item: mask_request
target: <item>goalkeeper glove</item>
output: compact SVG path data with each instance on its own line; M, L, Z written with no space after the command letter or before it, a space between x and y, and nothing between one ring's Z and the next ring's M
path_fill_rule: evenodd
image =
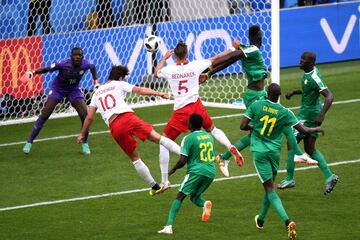
M24 73L20 79L21 82L26 83L33 78L34 72L32 71L27 71L25 74Z

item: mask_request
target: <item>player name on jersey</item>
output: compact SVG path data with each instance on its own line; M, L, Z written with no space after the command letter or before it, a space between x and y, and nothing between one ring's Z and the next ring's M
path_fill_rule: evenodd
M267 106L263 106L263 111L268 112L272 114L278 115L276 114L278 114L278 110Z
M186 78L193 77L195 76L195 72L187 72L183 73L179 73L173 74L171 75L172 79L181 79Z
M111 91L115 89L115 86L112 86L101 90L99 90L95 92L95 96L97 96L107 92Z

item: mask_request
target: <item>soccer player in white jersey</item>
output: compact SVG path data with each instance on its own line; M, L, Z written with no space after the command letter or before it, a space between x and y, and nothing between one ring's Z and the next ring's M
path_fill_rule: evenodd
M231 143L222 130L216 128L202 103L199 96L199 77L202 72L212 66L212 63L224 54L220 54L210 59L204 60L200 60L189 62L187 45L181 40L174 49L167 52L155 69L155 77L163 77L168 81L174 98L174 111L171 118L163 130L163 135L173 140L174 140L183 132L187 132L188 120L191 114L196 113L203 117L203 122L202 127L208 132L209 132L233 154L238 165L242 166L244 162L243 158L237 149ZM162 179L162 183L168 183L169 151L160 145L160 164ZM166 60L172 56L173 54L177 65L169 65L164 67ZM225 177L229 173L224 173Z
M148 88L138 87L130 84L125 81L125 77L130 72L126 66L114 66L111 70L108 80L105 84L99 87L93 94L86 118L81 131L76 141L80 144L91 124L98 109L104 121L109 127L112 136L117 143L130 158L138 174L151 186L150 195L154 195L162 192L169 188L169 184L160 186L154 179L145 163L141 159L136 149L137 143L133 136L137 137L144 142L147 139L162 146L166 149L176 154L180 155L180 146L166 137L162 136L154 130L152 126L138 117L128 105L124 101L126 93L134 93L142 95L150 95L159 96L168 100L169 97L167 93L159 92Z

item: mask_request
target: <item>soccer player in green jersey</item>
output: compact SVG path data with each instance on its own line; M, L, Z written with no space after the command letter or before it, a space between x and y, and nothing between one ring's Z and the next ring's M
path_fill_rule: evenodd
M257 24L249 28L249 34L248 36L250 44L248 45L242 45L237 39L233 43L233 48L224 53L221 57L214 61L213 66L214 66L207 74L207 78L213 74L223 69L236 61L241 60L242 64L248 83L247 87L242 96L247 109L254 101L258 100L265 99L267 95L266 91L264 89L267 73L261 51L259 50L262 43L262 33L260 28ZM294 160L294 156L299 161L303 161L316 163L301 151L296 142L296 139L292 132L291 128L284 130L291 144L292 157ZM218 155L216 160L219 162L221 172L226 176L229 176L228 167L228 160L232 155L230 151ZM246 135L238 140L234 145L239 151L243 150L250 145L250 135Z
M275 191L274 183L274 179L277 173L279 166L282 137L285 128L292 126L300 132L304 133L323 132L322 128L307 128L301 124L290 110L277 103L281 93L280 85L273 83L268 86L268 99L264 100L259 100L253 103L247 110L241 124L240 128L245 131L252 130L250 149L252 153L253 161L258 175L263 185L265 192L263 197L261 210L259 214L255 216L256 227L263 230L264 219L269 208L271 205L284 222L287 228L289 238L294 239L296 235L295 228L297 224L290 220L285 210L279 197Z
M201 130L203 119L199 114L192 114L189 118L189 130L192 132L183 138L181 145L181 152L180 159L176 164L169 172L169 176L174 173L178 169L183 167L187 162L187 173L180 187L179 192L176 198L173 202L170 210L167 223L163 229L158 231L158 233L165 234L173 234L172 226L184 199L190 195L190 200L197 206L203 208L202 221L205 222L209 220L211 213L212 204L211 201L205 201L201 195L210 185L213 181L216 175L215 162L214 139L209 133Z
M326 113L331 106L333 101L333 96L331 92L323 81L319 71L315 65L316 59L315 53L311 52L304 52L301 57L300 64L300 69L304 70L304 75L301 80L301 89L288 91L285 98L289 99L294 95L302 95L301 107L298 116L299 119L303 121L305 126L312 127L320 126L324 119ZM304 148L307 154L308 154L314 159L318 161L318 166L325 176L326 182L324 195L331 193L336 184L339 179L337 175L333 174L329 168L326 160L320 151L315 148L315 145L318 135L317 133L305 135L300 133L295 133L298 141L304 140ZM288 175L286 179L281 182L278 186L279 189L283 189L295 186L294 175L295 163L287 161L287 171ZM323 106L320 100L320 95L324 95L325 99Z

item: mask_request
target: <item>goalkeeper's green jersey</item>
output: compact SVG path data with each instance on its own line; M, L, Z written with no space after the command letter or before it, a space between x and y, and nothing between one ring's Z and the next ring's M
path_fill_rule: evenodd
M282 133L284 128L288 126L292 127L299 122L293 112L285 107L278 103L274 103L266 99L267 100L259 100L251 104L244 116L251 120L251 124L253 125L253 129L251 133L251 141L250 150L254 152L262 152L271 151L275 152L280 151L281 147L282 139Z
M191 174L190 173L214 178L216 174L215 165L215 158L216 156L214 148L214 139L208 132L200 131L195 131L184 137L181 144L181 154L187 156L187 174Z
M306 120L314 120L319 113L320 113L322 108L322 104L320 100L320 92L328 87L326 85L322 80L322 78L318 69L314 67L313 71L309 72L310 73L305 73L301 80L302 92L302 101L300 110L299 115L300 118Z
M244 57L241 61L242 61L242 65L246 75L248 82L248 84L262 80L267 77L267 74L266 69L264 64L264 60L260 51L257 46L253 45L241 45L241 49L243 52L245 56Z

